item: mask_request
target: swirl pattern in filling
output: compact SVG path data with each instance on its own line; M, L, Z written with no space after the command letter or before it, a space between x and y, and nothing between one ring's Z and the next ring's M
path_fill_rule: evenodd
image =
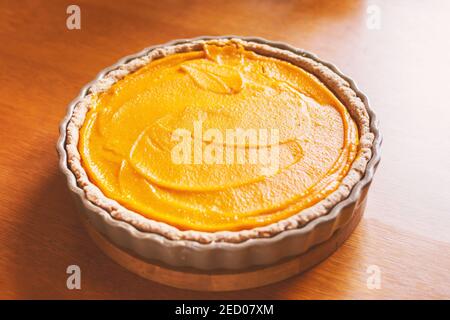
M92 106L81 129L79 147L83 165L91 181L97 185L105 195L143 216L175 226L183 230L214 231L230 231L248 229L277 222L315 204L328 196L336 189L349 170L358 150L358 130L344 105L313 75L290 63L246 50L238 44L231 43L223 46L205 45L204 50L170 55L154 61L117 82L108 90L93 97Z

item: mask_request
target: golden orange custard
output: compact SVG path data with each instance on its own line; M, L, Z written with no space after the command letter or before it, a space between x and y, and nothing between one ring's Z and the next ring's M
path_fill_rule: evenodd
M80 133L79 148L83 165L91 181L95 183L107 197L144 216L177 227L182 230L215 231L234 231L264 226L279 221L315 204L329 195L337 188L349 170L358 150L358 129L345 107L327 87L311 74L287 62L248 51L238 44L230 43L222 46L209 44L201 51L174 54L155 60L114 84L110 89L95 96ZM276 162L256 161L250 156L258 153L275 156Z

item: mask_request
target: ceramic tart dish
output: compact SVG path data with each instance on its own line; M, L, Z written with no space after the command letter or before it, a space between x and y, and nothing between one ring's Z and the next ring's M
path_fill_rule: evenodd
M368 188L380 158L379 151L381 140L375 115L368 105L368 100L357 88L353 81L339 72L333 65L323 62L313 55L285 44L254 38L227 36L179 40L146 49L136 55L127 57L100 73L71 104L67 115L61 125L58 146L61 169L68 179L68 185L80 206L83 219L112 244L141 259L172 268L190 268L199 272L234 271L268 266L305 253L329 239L352 219L356 209L364 206ZM263 151L267 155L277 155L276 163L259 161L253 162L248 158L252 151ZM233 131L256 130L260 135L256 140L226 136ZM174 160L174 150L178 150L179 160ZM208 152L212 159L207 160L204 152ZM239 163L236 157L240 151L242 156ZM193 143L181 145L183 139ZM228 160L228 151L234 151Z

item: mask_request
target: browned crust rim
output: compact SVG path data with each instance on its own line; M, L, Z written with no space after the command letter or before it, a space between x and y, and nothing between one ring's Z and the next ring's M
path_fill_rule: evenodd
M370 128L370 118L364 104L347 82L326 66L312 59L262 43L233 38L227 39L196 40L189 42L155 49L140 57L135 58L119 66L93 83L86 95L77 102L67 126L65 147L68 159L68 167L75 176L78 186L83 190L86 197L90 202L106 211L115 219L129 223L141 231L159 234L171 240L188 240L203 243L219 242L238 243L251 239L272 237L286 230L301 228L311 221L326 214L337 204L348 197L353 187L363 177L368 162L371 158L374 135ZM197 231L183 231L164 223L149 219L137 213L127 209L115 201L106 197L89 179L81 163L80 155L78 150L79 130L83 124L86 114L90 107L90 99L92 95L109 89L112 84L154 60L175 53L200 50L205 43L222 45L230 41L241 43L246 49L263 55L277 58L291 63L300 67L314 75L329 88L330 88L346 107L358 126L360 137L360 146L357 156L348 173L336 191L315 205L300 212L288 218L266 226L246 230L236 231L205 232Z

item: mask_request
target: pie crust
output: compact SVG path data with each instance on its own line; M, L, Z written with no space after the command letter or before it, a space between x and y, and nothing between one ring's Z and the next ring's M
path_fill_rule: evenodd
M205 244L215 242L238 243L251 239L272 237L286 230L301 228L311 221L329 213L334 206L348 197L352 189L363 177L368 163L372 156L372 150L374 135L370 128L370 118L365 105L346 81L326 66L310 58L266 44L236 38L226 39L194 40L189 42L153 49L146 54L122 64L93 83L84 97L79 100L74 109L67 126L65 146L67 156L68 166L75 176L78 186L83 190L86 197L90 202L108 212L114 219L123 221L132 225L141 231L161 235L171 240L187 240ZM81 159L78 147L80 129L83 125L86 115L90 108L92 95L108 90L114 83L152 61L171 54L201 50L206 43L211 44L223 45L231 41L239 43L246 49L262 55L280 59L291 63L316 76L325 86L329 88L346 107L358 127L359 133L359 148L358 153L348 172L337 189L322 201L288 218L266 226L240 231L220 231L216 232L188 231L181 230L168 224L149 219L124 207L117 202L105 196L100 189L89 180L88 176L81 163Z

